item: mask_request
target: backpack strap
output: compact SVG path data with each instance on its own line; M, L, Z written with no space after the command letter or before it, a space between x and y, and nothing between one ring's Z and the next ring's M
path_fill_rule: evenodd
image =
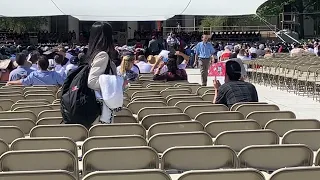
M111 67L111 59L109 59L106 70L105 69L105 74L109 74L110 73L110 69L112 74L112 75L116 75L115 74L112 68Z

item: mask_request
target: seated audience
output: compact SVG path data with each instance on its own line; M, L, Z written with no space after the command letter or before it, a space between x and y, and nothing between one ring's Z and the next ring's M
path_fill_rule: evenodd
M0 60L0 81L3 82L7 82L9 80L9 76L11 72L14 68L13 62L9 59L5 59L7 60Z
M183 69L179 69L178 66L177 59L177 55L172 53L169 53L168 57L168 61L162 61L163 58L162 57L157 61L161 61L158 66L156 70L154 75L153 80L157 80L174 81L183 80L187 80L187 74L185 70ZM161 73L161 69L166 66L167 67L167 71L163 73Z
M13 81L23 79L27 77L33 70L26 66L27 58L25 54L23 53L18 53L16 56L15 61L17 65L17 68L15 70L11 71L9 77L9 81Z
M79 52L78 57L72 57L70 60L70 65L69 63L66 67L66 69L65 73L68 75L73 71L78 68L78 67L80 63L85 61L85 55L84 53L80 53Z
M240 49L238 56L237 54L237 58L238 58L242 60L251 60L248 56L248 55L245 50L246 49Z
M230 58L232 54L231 50L229 46L225 46L225 50L221 53L220 57L220 61L224 61L230 59Z
M49 63L48 59L46 57L42 56L40 56L38 62L38 67L39 69L40 70L31 72L25 79L23 79L15 81L10 81L6 84L9 85L22 85L26 86L41 85L63 85L64 81L63 79L57 72L53 71L48 71Z
M140 73L150 73L151 71L152 66L148 63L147 64L146 59L144 55L140 55L139 57L138 55L138 62L136 64L138 67L140 71Z
M30 53L27 60L32 64L30 68L30 69L34 71L38 70L38 67L37 62L39 58L40 54L38 51L34 51Z
M240 102L258 102L258 95L255 86L250 83L240 80L241 76L241 67L239 63L235 61L227 61L226 64L226 71L225 82L222 86L219 81L215 79L214 81L215 95L213 102L216 104L223 104L230 108L233 105Z
M122 59L121 65L117 67L117 74L124 77L125 81L136 81L138 78L138 74L133 71L132 72L132 68L134 63L134 56L125 55Z
M65 69L63 65L62 67L62 64L64 59L62 55L59 54L54 56L54 61L55 65L54 70L55 71L59 74L60 74L63 79L67 78L66 77Z
M266 47L265 52L264 58L269 59L270 58L274 58L275 56L269 48L267 48Z

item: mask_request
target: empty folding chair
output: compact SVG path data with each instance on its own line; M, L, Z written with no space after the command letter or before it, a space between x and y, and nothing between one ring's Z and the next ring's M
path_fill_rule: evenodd
M246 116L246 119L251 119L256 120L263 128L267 123L267 122L273 119L295 119L296 117L294 113L290 111L255 111Z
M146 97L144 98L136 98L133 100L132 101L132 102L139 101L161 101L165 103L168 101L164 98L162 97Z
M132 94L131 98L134 98L136 96L151 95L159 95L160 93L160 91L156 90L147 90L149 91L143 90L145 91L137 91Z
M195 179L208 180L212 180L216 179L219 180L265 180L264 176L263 175L260 171L253 169L248 169L237 169L209 170L199 170L186 172L181 175L178 179L179 180L188 180Z
M22 179L43 180L43 179L50 180L77 180L77 178L69 172L64 170L47 170L49 171L41 170L35 171L37 170L33 171L22 171L4 172L0 172L0 176L2 180Z
M49 106L54 110L60 110L61 108L61 104L59 103L57 104L50 104Z
M16 94L10 95L12 94L8 95L0 95L0 100L3 100L8 99L14 102L14 103L18 101L18 100L22 100L26 98L22 95L20 94Z
M162 133L156 134L149 139L148 145L154 148L158 153L162 153L166 150L172 147L181 146L202 146L211 145L213 144L212 139L208 133L199 131L197 132L188 132L168 133Z
M178 87L176 87L172 86L174 87L169 87L163 90L169 90L182 89L186 89L191 93L192 93L192 89L189 87L182 87L184 88ZM194 92L193 94L195 94Z
M19 103L17 102L11 106L11 109L12 111L17 108L28 107L32 106L36 106L49 105L45 102L25 102Z
M205 94L201 96L204 101L213 101L215 94L216 93L205 93Z
M147 129L149 129L153 124L163 122L170 122L187 121L191 121L191 117L184 113L174 113L170 114L156 114L148 115L142 119L141 124Z
M113 123L137 123L137 119L131 115L132 116L120 115L116 115L114 118Z
M158 155L155 150L149 147L117 147L115 148L95 148L89 151L84 155L83 160L83 175L87 175L88 173L96 171L117 170L126 170L149 169L159 169L159 160Z
M131 98L133 94L134 93L138 91L148 91L152 89L148 88L130 88L132 87L129 88L124 92Z
M148 132L148 138L149 138L156 134L162 133L166 133L185 132L190 132L203 131L204 129L203 125L200 122L196 121L179 121L177 122L165 122L153 124L149 129Z
M153 90L163 91L164 90L168 88L168 87L172 87L172 85L168 84L165 84L161 85L148 85L147 87L152 89Z
M271 129L273 130L281 137L287 132L294 129L320 129L320 121L315 119L275 119L270 121L265 125L265 129Z
M254 168L260 170L260 171L271 172L281 168L288 167L312 166L313 162L313 152L310 148L305 145L252 145L254 146L249 146L245 148L239 153L238 157L240 161L240 168Z
M300 180L304 179L313 180L318 180L320 176L320 167L294 167L292 168L283 168L276 171L271 174L270 180Z
M167 104L170 106L174 106L180 101L202 101L203 99L199 96L191 96L187 97L175 97L168 99Z
M230 147L237 152L241 151L241 150L247 146L254 145L266 145L279 144L279 137L274 131L270 130L239 130L235 131L225 131L219 134L216 138L214 144L217 145L226 145Z
M97 136L107 136L126 135L139 135L143 137L146 137L146 132L145 128L141 125L137 123L131 123L133 124L127 123L123 124L98 124L91 127L89 131L89 135L90 137Z
M182 111L178 108L174 106L166 106L164 107L146 107L141 109L137 114L138 120L140 121L145 117L149 115L156 114L165 114L178 113L182 113Z
M141 146L147 146L147 142L145 138L139 135L119 135L115 136L96 136L87 138L84 142L82 146L82 154L84 154L88 151L94 148L102 148L121 147Z
M9 147L7 143L1 139L0 140L0 156L4 153L8 151L9 149Z
M247 104L269 104L265 102L240 102L235 104L230 108L230 111L236 111L236 110L240 105Z
M22 111L27 110L31 111L35 114L37 115L43 111L50 110L52 110L52 107L48 105L44 105L40 106L33 106L19 107L13 110L16 111Z
M133 101L137 99L146 98L164 98L160 95L144 95L142 96L136 96L131 99L131 101Z
M191 91L188 89L167 89L160 92L160 94L161 96L166 98L171 95L182 94L191 94Z
M127 107L127 105L131 102L127 99L123 99L123 107Z
M36 123L36 125L52 125L63 124L63 118L61 117L49 117L47 118L43 118L39 119Z
M31 91L44 90L48 90L48 88L44 87L37 87L32 86L28 87L24 87L23 89L23 92Z
M0 126L0 139L1 139L8 144L11 144L11 142L18 138L24 137L24 134L18 127L14 126Z
M127 108L122 108L121 111L115 113L115 115L119 115L132 116L132 112Z
M159 180L171 180L170 176L163 171L159 170L153 170L149 169L151 170L129 170L109 171L104 171L94 172L89 174L82 179L85 180L100 180L104 179L113 180Z
M70 151L76 157L78 157L78 149L76 144L72 139L65 137L43 137L45 138L39 137L35 137L37 138L20 138L13 141L10 147L10 149L14 151L25 150L35 150L64 149Z
M3 111L7 111L10 110L11 107L14 103L14 101L10 99L0 99L0 107L1 107Z
M45 99L22 99L24 100L19 100L15 103L26 103L39 102L43 102L47 104L48 104L52 103Z
M32 86L36 88L43 87L48 88L46 89L53 91L51 92L56 93L57 92L59 88L56 86L52 86L44 85L46 86L38 85L40 86L36 85L38 86Z
M185 147L174 147L169 149L165 151L162 157L161 169L168 170L184 171L193 170L208 170L226 168L230 168L234 169L238 167L238 159L235 152L230 148L226 146L205 146Z
M13 151L9 151L3 154L0 158L0 171L25 171L48 170L66 170L70 172L74 177L78 178L79 174L78 173L78 163L77 159L70 151L66 150L58 149L60 150L54 149L49 150L33 150ZM37 163L30 163L35 162Z
M142 108L149 107L164 107L167 105L164 102L160 101L135 101L128 104L128 109L130 109L131 110L133 114L138 114L138 113Z
M280 110L278 106L273 104L241 104L243 105L239 105L235 110L236 111L241 112L245 117L252 112L257 111L278 111Z
M213 104L212 101L180 101L174 105L178 107L183 111L189 106L192 105L211 105Z
M221 120L243 120L244 118L243 114L239 113L241 112L233 111L223 111L219 112L206 112L198 114L194 119L200 122L204 125L212 121Z
M240 120L242 121L236 120L225 120L221 121L213 121L208 123L205 127L205 131L209 133L212 136L210 137L215 137L219 134L225 131L242 130L256 130L261 129L261 127L256 121L252 120Z
M191 88L192 92L190 93L195 94L196 94L199 87L202 87L198 84L193 84L187 83L189 84L177 84L174 86L182 88L188 87L186 88Z
M0 119L17 119L21 118L21 117L30 119L34 121L35 123L37 119L37 117L33 112L29 111L8 111L6 112L0 112Z
M320 149L320 142L318 141L320 137L320 129L295 129L297 130L292 130L288 132L283 136L282 140L282 144L304 144L306 145L314 151L318 151L316 150Z
M46 118L51 117L62 117L61 110L57 109L59 110L47 110L43 111L38 114L38 119Z
M184 111L184 113L188 114L192 119L195 119L200 113L209 112L215 112L226 111L230 110L224 105L218 104L212 104L210 105L191 105L187 107Z
M56 99L54 95L52 94L29 94L25 96L25 99L45 99L49 101L51 103Z
M205 94L206 91L210 90L214 90L214 87L212 86L207 86L205 87L199 87L197 90L197 94L201 96Z
M84 126L77 124L62 124L58 125L39 125L35 127L31 130L30 137L68 137L72 139L72 140L76 142L80 141L84 141L88 136L88 132L86 128Z
M29 134L32 128L36 125L34 121L30 119L26 118L19 118L15 119L0 119L0 126L15 126L19 128L24 134Z
M25 91L23 95L26 96L32 94L52 94L53 95L54 94L53 91L49 90L27 90L29 91Z

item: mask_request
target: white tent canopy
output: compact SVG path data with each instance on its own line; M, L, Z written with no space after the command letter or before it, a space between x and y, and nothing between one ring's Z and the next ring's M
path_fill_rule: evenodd
M222 1L214 0L28 0L0 0L0 16L13 17L44 16L66 15L70 15L80 20L85 21L150 21L165 20L177 15L219 15L223 16L244 15L255 14L258 7L263 4L267 0L226 0Z

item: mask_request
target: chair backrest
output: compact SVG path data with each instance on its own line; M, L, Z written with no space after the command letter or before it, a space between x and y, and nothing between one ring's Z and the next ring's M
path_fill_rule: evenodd
M171 114L156 114L148 115L142 119L141 124L147 129L149 129L153 124L163 122L187 121L191 120L191 117L184 113L173 113Z
M94 172L89 174L82 179L85 180L107 180L105 179L112 180L159 180L171 180L170 176L163 171L159 170L124 170L120 171L104 171Z
M52 94L29 94L25 96L25 99L45 99L49 101L51 103L56 99L54 95Z
M22 95L20 94L11 94L9 95L0 95L0 100L8 99L14 102L14 103L18 101L18 100L22 100L26 98Z
M57 104L50 104L49 106L54 110L60 110L61 108L61 104L59 103Z
M197 132L188 132L168 133L162 133L156 134L150 138L148 144L149 146L154 148L158 153L162 153L166 150L172 147L181 146L202 146L211 145L213 144L212 139L208 134L204 132L199 131Z
M131 98L134 98L136 96L151 95L159 95L160 93L160 91L158 90L151 90L151 89L147 91L137 91L132 94Z
M30 91L46 90L48 90L48 88L46 87L36 87L30 86L32 87L24 87L23 91L25 92Z
M61 124L57 125L39 125L35 127L31 130L30 137L68 137L72 139L72 140L76 142L79 141L83 141L88 137L88 133L87 129L83 126L78 124Z
M178 107L182 110L183 112L188 106L193 105L212 105L212 101L180 101L174 105Z
M235 110L236 111L238 111L242 113L245 117L252 112L257 111L278 111L280 110L278 106L273 104L241 104L243 105L239 105Z
M238 157L240 161L240 168L254 168L259 170L268 172L277 170L278 169L286 167L312 166L313 162L313 151L305 145L252 145L254 146L249 146L245 148L239 153Z
M136 96L131 99L131 101L133 101L137 99L146 98L164 98L160 95L143 95L141 96Z
M165 133L184 132L190 132L203 131L204 129L203 125L200 122L196 121L181 121L179 122L167 122L157 123L151 126L148 131L148 138L150 138L154 135L160 133Z
M126 135L139 135L143 137L146 137L146 132L145 128L141 125L137 123L127 123L123 124L98 124L91 127L89 131L89 135L90 137L97 136L107 136Z
M197 94L201 96L204 95L205 92L209 90L214 90L214 87L212 86L205 86L207 87L202 86L204 87L199 87L197 90Z
M122 108L122 110L118 112L115 113L115 115L119 115L132 116L132 114L131 110L130 110L127 108Z
M21 103L16 102L16 103L12 105L10 109L13 111L14 109L24 107L36 106L49 105L45 102L19 102Z
M182 111L178 108L174 106L165 106L163 107L146 107L141 109L137 114L138 120L140 121L145 117L149 115L156 114L165 114L178 113L182 113Z
M213 170L203 170L191 171L183 173L178 179L179 180L202 179L200 180L215 180L213 179L222 180L265 180L264 176L260 171L253 169L248 169L250 168L246 169L233 169Z
M146 97L144 98L136 98L133 100L132 101L132 102L139 101L161 101L165 103L168 101L164 98L162 97Z
M201 113L206 112L215 112L226 111L230 110L224 105L218 104L212 104L210 105L191 105L187 107L184 111L184 113L188 114L192 119L197 118L195 117Z
M186 89L191 93L192 93L192 89L189 87L182 87L184 88L180 87L169 87L164 90L169 90L182 89ZM195 94L194 92L193 94Z
M235 104L230 108L230 111L236 111L236 110L240 105L247 104L269 104L265 102L240 102Z
M230 148L226 146L205 146L185 147L174 147L167 150L163 153L162 159L161 168L165 170L176 170L180 171L197 170L208 170L224 168L231 168L233 169L238 167L238 159L235 152Z
M294 129L320 129L320 121L315 119L275 119L270 121L265 125L265 129L271 129L273 130L281 137L287 132Z
M88 151L94 148L103 148L122 147L141 146L147 146L147 142L145 138L139 135L119 135L115 136L96 136L87 138L84 142L82 146L82 154L84 154Z
M161 101L135 101L130 103L129 103L127 107L131 110L133 114L138 114L138 113L142 108L149 107L165 107L166 105L167 104Z
M306 145L314 151L316 151L320 149L320 144L318 140L319 140L320 136L320 129L294 129L296 130L291 130L284 135L282 139L282 144L304 144Z
M63 118L61 117L50 117L46 118L43 118L39 119L36 123L36 125L53 125L62 124L63 120Z
M50 94L54 95L53 91L49 90L29 90L24 92L24 96L26 96L32 94Z
M66 170L72 173L74 177L78 178L79 174L78 173L78 166L77 159L70 151L66 150L58 149L60 150L54 149L49 150L33 150L13 151L9 151L3 154L0 158L0 171L23 171L46 170ZM35 161L37 163L29 163Z
M51 117L62 117L61 110L47 110L40 112L38 115L38 119L46 118Z
M187 97L175 97L168 99L167 105L168 104L170 106L175 106L176 103L180 101L202 101L202 98L199 96L191 96Z
M15 126L19 128L24 134L29 134L31 130L35 125L35 122L32 120L28 118L19 118L15 119L0 119L0 126Z
M39 113L43 112L41 111L52 110L52 107L48 105L42 105L38 106L33 106L19 107L13 110L16 111L20 111L29 110L33 112L34 114L39 115Z
M118 115L114 116L113 124L114 123L136 123L138 122L136 118L131 115L132 116L121 115Z
M202 87L198 84L179 84L181 85L176 85L177 87L184 88L186 87L191 88L192 92L190 93L195 94L196 94L199 87Z
M37 170L33 171L22 171L4 172L0 172L0 176L2 180L24 179L37 180L44 180L42 179L51 180L58 180L56 179L63 180L77 180L77 178L73 176L70 172L63 170L50 170L46 171L42 170L36 171Z
M78 157L78 151L76 143L71 139L66 137L47 137L43 138L39 137L41 138L20 138L13 141L10 147L10 149L14 151L25 150L43 150L48 149L46 150L53 149L64 149L70 151L76 157Z
M185 98L190 97L201 97L194 94L170 94L172 95L168 95L166 98L166 100L168 100L172 98L176 98L181 97Z
M320 175L320 167L295 167L293 168L283 168L276 171L271 174L270 180L299 180L304 179L307 177L308 180L315 180L319 179Z
M57 92L59 88L58 87L53 85L54 86L46 86L48 85L44 86L40 85L41 86L36 85L38 86L32 86L37 88L40 87L44 87L48 89L49 90L53 91L53 93L56 93Z
M132 96L133 94L134 93L138 91L148 91L152 89L150 88L130 88L132 87L129 88L125 91L131 99Z
M234 151L239 152L244 148L251 145L266 145L279 144L279 137L274 131L270 130L239 130L235 131L225 131L219 134L216 138L214 144L217 145L225 145L230 146Z
M251 119L256 120L263 128L267 123L267 122L273 119L295 119L296 117L294 113L290 111L256 111L247 115L246 119Z
M147 169L155 169L159 168L159 160L158 155L155 150L149 147L143 146L145 147L128 147L106 148L95 148L89 151L84 155L83 160L83 175L86 175L91 172L97 171L110 170L124 170Z
M14 111L0 112L0 119L17 119L21 118L21 117L30 119L34 121L35 123L37 119L37 117L33 112L26 110L24 111Z
M206 112L198 114L195 118L195 120L197 120L203 124L204 125L205 125L212 121L221 120L243 120L244 118L243 114L239 113L241 112L233 111L222 111L220 112Z
M210 137L215 137L222 132L226 131L241 130L256 130L261 129L261 127L256 121L252 120L241 120L243 121L235 120L225 120L221 121L213 121L208 123L205 127L205 131L209 133L212 136Z
M1 107L3 111L7 111L11 109L11 107L14 103L14 101L10 99L0 99L0 107Z
M8 144L11 144L15 139L19 138L24 137L24 134L18 127L14 126L0 126L0 139L1 139Z
M148 85L147 87L152 89L153 90L163 91L164 90L168 88L168 87L172 87L172 85L168 84L165 84L161 85Z
M181 94L191 94L191 91L189 89L185 89L181 88L182 89L170 89L164 90L160 92L160 95L166 98L170 95Z
M39 102L43 102L47 104L48 104L52 103L45 99L22 99L24 100L19 100L15 103L26 103Z
M213 101L215 94L216 93L205 93L205 94L201 96L204 101Z
M8 151L9 150L9 146L8 145L4 140L0 139L0 156L4 153Z

